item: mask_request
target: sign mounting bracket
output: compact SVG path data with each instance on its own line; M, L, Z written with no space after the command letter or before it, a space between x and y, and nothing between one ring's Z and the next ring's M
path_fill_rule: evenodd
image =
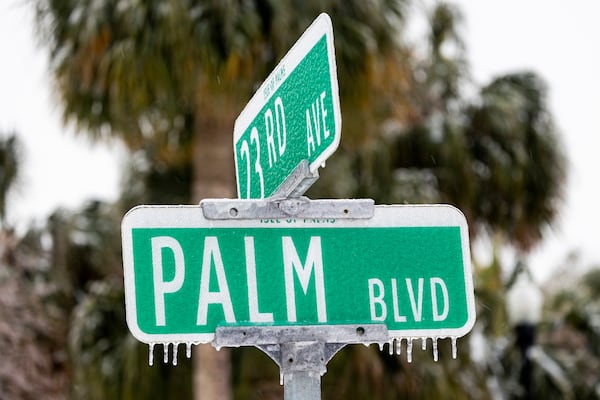
M217 327L213 344L216 348L254 345L270 357L280 367L280 381L284 386L284 400L313 400L320 399L321 393L321 377L326 371L326 365L338 351L348 344L365 344L389 342L388 330L385 324L361 324L359 325L345 325L277 326Z
M312 200L303 196L294 198L272 198L255 200L251 199L205 199L200 202L204 217L209 220L243 220L304 218L309 219L372 219L375 210L374 199L344 199Z
M204 217L209 220L242 220L299 218L312 219L371 219L374 214L374 203L373 199L312 200L304 197L296 198L250 200L234 199L207 199L200 202Z
M319 177L318 170L314 172L310 172L309 161L310 160L304 159L298 165L280 185L270 198L273 199L299 197L305 193Z
M312 200L301 195L319 178L318 172L310 172L308 160L303 160L279 187L272 197L264 199L205 199L200 202L205 218L213 220L273 219L298 218L371 219L374 214L374 199L342 199Z

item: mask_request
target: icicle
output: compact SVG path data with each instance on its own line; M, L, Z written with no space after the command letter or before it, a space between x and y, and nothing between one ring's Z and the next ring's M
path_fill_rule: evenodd
M452 344L452 358L455 359L457 358L457 337L453 337L451 338Z
M178 349L179 343L173 343L172 355L173 359L172 362L173 366L175 366L177 365Z
M381 342L377 344L379 345L379 350L382 351L383 351L384 345L384 344L385 343Z
M399 355L401 354L401 352L402 338L396 338L396 354Z
M439 361L438 360L438 344L437 342L438 338L436 337L432 337L433 356L435 362Z
M412 361L412 354L413 338L411 337L407 339L407 360L410 364Z
M148 359L149 366L153 366L154 350L154 343L149 343L149 361Z
M284 376L282 372L280 372L279 376L279 380L280 386L283 386L284 384Z
M191 358L192 347L192 343L191 342L187 342L186 345L186 358Z
M422 351L425 351L427 348L427 337L423 337L422 339L421 337L422 347Z
M394 353L394 339L390 339L390 342L389 340L388 345L389 355L393 355Z
M165 343L163 344L164 354L163 361L165 364L168 363L168 353L169 343Z

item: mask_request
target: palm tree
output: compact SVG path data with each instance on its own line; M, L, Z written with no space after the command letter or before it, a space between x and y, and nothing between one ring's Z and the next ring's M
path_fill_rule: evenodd
M600 265L585 266L585 272L577 272L577 262L571 258L552 278L553 285L546 292L546 323L541 326L539 338L539 348L534 357L536 386L536 396L547 398L561 398L584 399L597 397L597 380L595 372L600 364L600 333L598 327L598 316L600 312Z
M3 349L3 360L0 366L0 385L3 397L29 399L43 397L49 399L64 399L67 380L64 355L66 333L64 314L55 307L51 299L54 294L54 287L46 278L47 264L38 248L31 252L31 242L6 231L0 231L0 307L2 314L0 321L0 345Z
M10 191L14 186L18 178L21 164L20 143L14 133L12 133L5 138L0 136L0 226L5 227L6 221L7 198Z
M47 278L48 262L39 233L32 229L22 237L6 223L7 196L18 180L20 165L20 143L14 133L6 138L0 138L0 308L2 316L0 320L0 346L3 350L3 361L0 367L0 386L3 396L10 398L35 398L41 395L49 399L63 399L66 382L66 376L62 354L64 348L65 336L64 314L55 308L51 301L56 292L54 285Z
M528 250L541 239L544 228L554 221L561 203L565 179L565 160L547 104L545 83L531 71L499 77L481 90L479 100L473 104L468 104L456 112L443 115L436 128L420 125L396 140L396 167L403 171L418 170L427 171L434 189L433 198L456 205L465 213L471 225L472 233L487 232L494 237L500 236L518 249Z
M565 180L566 160L548 104L546 83L534 73L527 71L500 76L479 90L479 96L472 102L465 101L460 91L468 82L468 74L458 27L460 13L454 7L441 3L431 13L430 53L426 62L419 65L415 70L426 78L417 92L422 97L418 98L420 121L392 135L395 152L391 159L396 170L397 201L402 201L402 197L409 196L409 200L421 202L418 197L424 195L426 201L434 200L454 204L466 214L473 235L484 232L503 239L517 248L527 251L541 239L544 228L554 221L561 203ZM389 187L394 188L394 181Z
M394 37L404 13L404 0L392 0L341 2L278 2L266 0L242 1L151 1L143 2L38 0L36 4L42 35L48 44L57 88L63 104L65 119L75 121L81 130L96 138L119 137L133 150L151 151L151 162L177 166L191 165L191 198L193 202L208 197L234 197L234 185L231 135L233 121L253 89L318 13L328 9L332 14L337 37L342 95L360 110L361 124L347 123L356 138L364 136L359 128L372 118L367 97L350 94L370 88L369 81L375 79L382 87L385 83L378 70L402 71L392 62L380 62L380 55L398 47ZM229 398L227 352L216 353L208 346L199 346L195 359L198 363L196 385L207 398ZM355 88L350 82L365 82Z
M565 179L565 158L547 102L547 89L545 83L532 72L524 72L499 77L481 91L482 104L469 108L467 114L469 119L466 132L469 142L469 150L476 164L486 166L477 172L476 181L479 186L477 196L479 200L470 207L476 220L487 225L490 229L504 232L511 242L526 250L530 248L542 238L542 229L554 221L561 203ZM483 199L481 194L484 190L491 192L497 200L494 205Z
M406 3L400 0L303 2L297 1L153 1L142 2L37 0L39 20L50 50L53 71L64 108L65 119L75 121L83 131L99 139L119 137L133 150L133 164L145 171L143 184L133 178L124 202L131 206L148 187L174 183L172 177L182 180L175 199L160 193L144 194L149 202L180 202L182 198L234 197L234 186L231 135L233 121L254 88L318 13L328 9L334 24L343 113L344 141L312 192L323 197L374 197L378 202L443 201L458 205L468 216L474 233L484 231L500 232L525 250L539 238L542 226L554 219L565 172L546 104L544 83L532 73L502 77L483 89L478 103L466 104L459 90L467 75L457 31L457 10L442 3L431 12L430 56L421 62L399 41ZM230 398L229 355L198 346L196 378L197 397ZM352 349L359 359L370 359L385 372L408 371L396 361ZM394 393L406 392L406 386L397 384ZM523 149L534 155L525 161ZM448 41L457 52L448 54ZM539 217L529 219L528 211ZM434 397L436 387L429 386Z

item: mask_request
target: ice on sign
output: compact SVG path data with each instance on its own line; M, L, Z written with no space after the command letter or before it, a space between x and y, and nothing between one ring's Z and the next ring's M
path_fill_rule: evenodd
M218 326L386 324L390 338L390 351L399 351L401 339L406 339L407 354L414 338L431 338L436 355L438 338L462 336L470 330L474 321L474 307L466 222L459 210L446 206L378 206L371 220L306 219L244 220L205 220L199 206L183 207L138 207L127 214L123 222L123 241L128 325L136 338L147 343L172 343L175 355L178 343L211 342Z
M234 128L234 148L238 194L240 198L263 198L271 196L301 161L308 160L311 172L315 172L336 149L339 143L341 131L341 119L332 26L327 14L321 14L290 50L261 86L237 119Z

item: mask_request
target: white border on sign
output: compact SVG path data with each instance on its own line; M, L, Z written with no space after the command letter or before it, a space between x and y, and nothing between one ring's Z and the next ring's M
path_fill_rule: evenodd
M341 115L339 99L339 92L332 22L328 14L322 12L295 43L269 75L250 100L235 121L233 138L236 175L238 170L238 164L236 150L236 144L244 132L277 90L322 37L326 36L333 107L333 113L336 127L332 144L322 152L317 159L308 166L313 174L335 151L339 144L341 136ZM281 80L275 79L276 73L284 67L287 76ZM268 96L264 96L265 89L271 82L275 82ZM238 196L240 192L239 180L236 179Z
M204 218L201 206L196 206L138 206L129 211L124 217L122 223L122 236L125 292L126 316L128 326L134 337L143 343L208 343L214 340L214 333L198 334L146 334L137 325L132 237L132 228L253 228L278 229L271 226L267 227L258 220L208 220ZM377 205L372 219L337 219L335 224L318 224L319 229L353 227L398 227L459 226L460 230L468 319L464 326L454 329L438 329L388 330L389 338L430 337L434 338L459 337L466 335L472 328L475 322L475 304L467 221L462 212L453 206L443 205ZM296 222L285 223L281 228L304 228L315 227L314 223L297 218Z

